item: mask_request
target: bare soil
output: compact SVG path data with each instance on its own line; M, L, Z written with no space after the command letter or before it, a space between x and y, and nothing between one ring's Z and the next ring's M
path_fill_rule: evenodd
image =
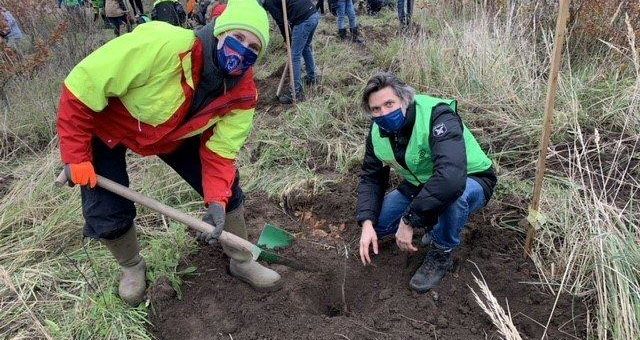
M272 293L259 293L226 273L227 259L217 248L205 246L196 254L184 260L184 266L197 266L199 275L185 282L182 301L158 286L150 290L152 310L150 331L160 339L456 339L494 339L500 337L490 320L477 304L469 288L478 290L472 276L481 273L502 307L509 310L517 327L524 339L541 338L556 297L542 286L534 283L539 281L533 264L523 257L522 247L523 235L513 231L492 227L493 221L502 213L492 204L473 217L465 231L463 245L455 254L456 264L437 289L422 295L412 292L407 285L411 275L421 263L425 249L410 257L398 251L393 240L384 242L373 266L363 267L358 257L359 230L354 220L355 181L338 185L318 197L301 195L289 197L283 207L259 193L249 195L246 206L251 241L256 241L264 223L273 223L296 234L295 244L285 253L307 264L312 270L296 270L279 264L269 265L283 275L284 285L279 291ZM550 339L567 339L584 338L586 308L583 303L561 294L547 332Z

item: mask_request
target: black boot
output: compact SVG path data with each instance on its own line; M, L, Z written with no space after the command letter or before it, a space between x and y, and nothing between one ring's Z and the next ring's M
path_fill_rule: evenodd
M351 33L352 42L359 44L364 44L364 42L360 39L358 29L358 27L356 27L350 29Z
M293 96L292 96L290 91L283 94L278 98L278 99L281 104L292 104L294 103ZM305 97L303 91L298 91L300 92L296 92L296 102L299 103L305 101Z
M404 35L408 34L410 30L409 28L410 24L409 25L410 19L407 18L409 17L403 17L405 18L400 18L399 23L399 27L398 34L400 35Z
M427 252L423 263L410 280L410 288L419 293L424 293L438 285L446 274L453 266L453 261L451 251L448 252L438 249L433 248Z
M303 83L307 86L314 86L319 84L320 83L321 83L322 78L323 77L317 74L313 77L312 78L307 75L303 76Z
M338 31L338 35L341 40L345 40L347 36L347 32L346 29L339 29Z

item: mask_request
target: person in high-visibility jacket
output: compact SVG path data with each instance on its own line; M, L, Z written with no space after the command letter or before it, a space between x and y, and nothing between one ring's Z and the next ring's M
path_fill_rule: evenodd
M450 99L444 99L417 93L393 74L384 72L375 75L368 82L363 92L361 106L372 118L371 128L366 140L366 148L358 190L357 219L362 228L360 242L360 256L363 264L371 264L370 248L378 255L378 238L395 237L399 250L411 252L418 251L412 240L414 230L422 229L426 232L421 242L429 247L422 264L412 277L408 285L415 291L423 293L437 286L453 265L452 251L461 244L461 233L470 215L486 205L490 199L497 181L492 162L482 149L470 130L464 125L457 111L457 101ZM405 180L398 187L385 195L391 169Z
M255 0L231 0L226 11L213 23L196 32L155 21L138 26L133 32L110 41L79 62L65 79L60 100L57 125L62 159L72 182L81 186L83 214L85 219L84 235L102 241L122 267L123 274L119 288L120 296L129 304L136 305L144 299L146 265L140 254L133 220L137 211L132 202L97 186L97 173L125 186L129 185L125 156L127 149L143 156L156 155L171 167L203 197L207 210L203 219L214 227L215 233L198 236L213 243L224 230L247 239L243 204L244 196L240 186L235 160L252 127L257 99L257 90L254 80L253 64L266 51L269 40L269 26L267 14ZM231 274L259 289L277 289L280 282L279 274L222 245L229 258Z

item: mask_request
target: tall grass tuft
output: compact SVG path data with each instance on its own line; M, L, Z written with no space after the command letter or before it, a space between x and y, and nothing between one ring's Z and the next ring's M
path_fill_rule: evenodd
M508 340L520 340L522 339L517 329L513 323L511 314L509 310L506 313L495 297L488 286L481 272L479 272L480 278L473 274L474 280L480 289L479 293L469 286L476 301L481 308L489 317L503 339Z

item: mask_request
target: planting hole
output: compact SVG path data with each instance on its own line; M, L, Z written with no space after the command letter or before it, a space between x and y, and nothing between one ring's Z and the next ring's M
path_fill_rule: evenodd
M327 305L325 309L325 315L326 315L331 318L340 316L345 315L343 306L338 304L334 304L330 305Z

